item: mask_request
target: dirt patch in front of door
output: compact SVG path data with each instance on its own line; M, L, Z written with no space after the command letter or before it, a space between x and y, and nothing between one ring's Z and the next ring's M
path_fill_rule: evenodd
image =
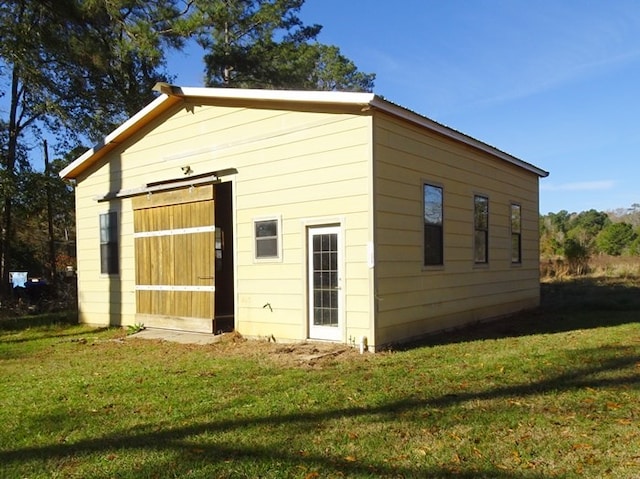
M261 358L269 360L286 367L321 368L329 364L365 358L370 353L360 354L358 349L344 344L309 341L302 342L280 343L271 338L261 339L247 339L234 332L223 335L220 340L210 346L225 355L237 355L246 357Z

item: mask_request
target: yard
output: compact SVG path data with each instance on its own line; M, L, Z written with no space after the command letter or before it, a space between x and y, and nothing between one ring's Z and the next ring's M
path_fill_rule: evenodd
M361 355L352 349L311 344L293 345L249 341L232 334L216 345L196 346L127 338L121 329L97 330L75 325L62 316L25 318L0 321L0 478L70 477L117 478L221 477L226 478L430 477L505 478L593 477L640 478L640 279L590 279L543 283L543 306L537 311L487 325L433 337L429 341L401 350Z

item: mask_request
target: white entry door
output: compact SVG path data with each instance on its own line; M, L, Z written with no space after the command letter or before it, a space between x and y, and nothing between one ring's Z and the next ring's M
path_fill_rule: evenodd
M308 244L309 334L310 339L337 340L342 340L342 297L341 286L342 280L341 235L339 226L330 226L326 227L314 227L308 229Z

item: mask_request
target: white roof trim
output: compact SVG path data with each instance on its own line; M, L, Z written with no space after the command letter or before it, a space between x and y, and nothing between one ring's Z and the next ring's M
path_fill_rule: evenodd
M64 178L69 173L74 170L106 145L112 143L124 132L131 128L155 109L171 99L168 95L162 94L118 127L105 137L103 141L97 144L92 148L88 150L62 170L60 171L59 175Z
M100 143L82 155L60 172L61 177L73 177L75 172L84 170L84 163L106 146L117 144L120 136L135 128L149 116L153 118L154 111L163 110L180 100L193 98L293 102L323 104L335 104L369 106L414 123L442 135L490 154L503 160L543 177L549 176L547 172L496 148L405 108L388 101L372 93L350 92L279 90L190 87L185 87L163 84L163 93L157 98L111 133Z
M360 104L365 105L370 103L375 99L375 94L371 93L327 91L308 91L286 90L250 89L222 88L189 87L175 87L175 95L185 97L215 98L226 99L262 100L269 101L290 101L320 103L343 104Z

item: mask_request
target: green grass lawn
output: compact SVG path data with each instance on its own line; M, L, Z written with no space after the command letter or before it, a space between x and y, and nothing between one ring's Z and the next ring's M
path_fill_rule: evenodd
M248 342L234 336L216 345L198 346L125 338L122 329L97 330L72 324L61 317L36 317L0 321L0 478L76 477L81 478L244 478L413 477L514 478L585 477L638 478L640 470L640 282L585 281L544 284L542 309L497 323L430 338L428 342L385 353L360 355L350 350L313 358L296 354L296 347L263 342Z

